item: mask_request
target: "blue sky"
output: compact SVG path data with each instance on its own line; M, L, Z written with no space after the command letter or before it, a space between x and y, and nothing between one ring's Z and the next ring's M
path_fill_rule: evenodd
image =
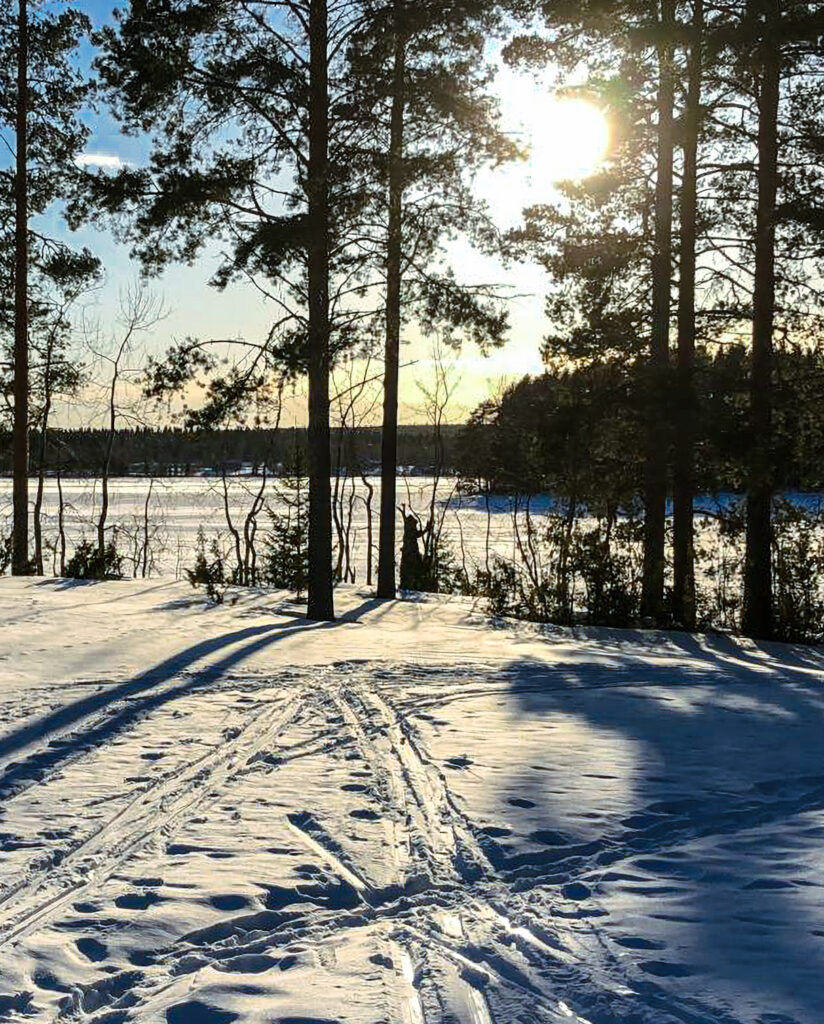
M528 266L506 269L497 261L478 256L468 246L458 242L449 248L464 280L507 283L520 297L512 302L510 341L487 359L469 344L454 358L455 370L462 378L456 397L455 418L461 418L503 380L540 370L539 346L546 327L543 318L544 275L535 267ZM204 337L260 337L266 330L272 313L260 295L250 286L236 285L220 293L206 284L217 264L217 254L207 252L191 267L173 267L151 285L163 298L170 314L154 331L147 344L152 351L160 352L173 340L189 335ZM49 218L49 229L87 246L103 260L106 281L95 295L89 314L98 319L104 332L112 327L116 318L120 293L136 280L139 267L130 259L127 246L117 243L110 231L86 227L70 236L57 210ZM477 185L503 226L517 221L521 207L542 198L552 182L534 182L529 165L481 174ZM148 139L123 136L112 116L103 107L87 116L92 131L86 149L87 156L115 157L129 164L140 165L148 156ZM401 391L401 417L407 420L420 419L417 376L425 380L432 373L429 361L431 342L411 331L405 341L403 359L416 364L403 372ZM523 109L536 109L535 99L542 99L529 82L503 69L500 77L504 114L514 130L523 130ZM112 19L112 0L80 0L79 6L90 15L96 28ZM300 422L303 417L303 401L297 398L290 407L289 418ZM88 63L92 52L87 44L81 58Z

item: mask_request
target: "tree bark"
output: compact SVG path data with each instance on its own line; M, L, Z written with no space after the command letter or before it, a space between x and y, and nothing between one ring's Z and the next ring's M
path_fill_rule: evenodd
M394 54L389 159L387 255L385 360L381 460L381 492L377 596L384 598L396 598L395 553L398 408L401 299L403 148L405 61L405 43L400 23L401 0L395 0L394 9L395 17Z
M310 61L309 80L309 156L307 178L309 234L308 261L309 316L308 337L308 450L309 472L308 618L329 622L334 619L333 583L331 559L332 537L330 473L329 376L330 368L328 142L328 13L326 0L311 0L309 10Z
M750 637L769 638L772 633L771 511L774 483L772 443L772 397L773 331L775 311L775 225L778 179L778 114L781 68L781 55L777 36L778 4L773 0L767 3L760 50L760 69L758 147L758 184L753 305L752 360L750 383L750 445L746 510L746 539L742 628Z
M13 480L13 512L12 575L26 575L29 571L28 534L28 402L29 397L28 306L28 147L27 121L28 103L28 0L19 1L17 63L16 154L15 202L14 353Z
M652 264L652 318L646 401L647 427L644 496L645 509L641 614L657 625L663 621L668 443L669 433L665 410L668 386L670 303L672 249L673 149L673 115L674 93L673 64L673 35L675 23L675 0L661 0L659 24L662 33L658 48L659 83L658 92L657 165L654 226L654 254Z
M676 422L677 426L674 444L673 479L673 620L690 631L696 626L696 607L694 561L695 448L697 431L697 403L694 382L694 367L696 326L695 303L697 194L697 161L701 116L702 54L704 27L704 0L694 0L691 36L687 68L687 93L683 118L683 174L681 191L680 264L678 293Z

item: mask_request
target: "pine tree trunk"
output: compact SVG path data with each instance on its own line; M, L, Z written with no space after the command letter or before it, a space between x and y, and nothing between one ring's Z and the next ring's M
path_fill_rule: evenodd
M388 214L385 359L381 456L381 492L377 596L384 598L394 598L396 594L395 562L397 447L400 330L401 322L401 283L403 156L405 45L400 26L400 0L395 0L395 36L389 159Z
M663 621L668 441L669 433L666 413L669 359L669 336L672 240L673 154L673 116L674 90L672 56L675 5L674 0L662 0L660 11L661 42L658 47L659 82L658 93L657 169L655 203L654 254L652 268L652 318L646 400L647 426L644 504L645 508L641 616L657 624Z
M680 258L678 309L676 417L677 428L674 444L673 481L673 620L690 631L696 626L696 607L694 561L694 530L693 511L695 488L695 456L697 404L694 382L694 367L696 324L695 311L697 188L697 164L700 115L704 21L704 0L694 0L692 29L687 72L687 94L683 118L683 174L681 191Z
M308 618L329 622L334 619L333 587L331 557L332 537L330 472L329 379L330 370L328 146L328 13L326 0L311 0L309 10L310 59L309 90L308 218L310 235L308 253L309 324L308 331L308 450L309 476Z
M772 447L772 389L773 329L775 309L775 226L778 174L778 113L781 67L781 55L777 38L778 4L774 2L768 5L761 44L760 69L758 151L758 186L753 307L752 364L750 384L750 446L746 511L746 541L742 627L749 636L767 638L772 634L771 511L774 482Z
M13 428L13 513L12 574L25 575L29 570L28 537L28 276L28 137L27 133L28 79L28 17L27 0L19 0L17 71L15 215L14 334L14 405Z

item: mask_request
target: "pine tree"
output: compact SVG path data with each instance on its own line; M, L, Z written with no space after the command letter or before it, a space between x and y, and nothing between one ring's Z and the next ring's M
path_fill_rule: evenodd
M488 289L463 285L442 262L439 244L446 233L459 231L488 245L495 233L484 207L466 185L466 174L484 160L513 158L516 148L496 128L496 108L488 92L489 72L484 59L485 41L499 24L505 5L457 0L393 0L377 6L350 52L353 78L360 84L360 104L371 112L376 185L373 207L386 229L375 237L377 268L384 287L384 370L378 596L395 597L395 564L398 398L402 325L415 319L430 332L436 325L476 340L483 348L501 343L507 322L500 304ZM423 198L436 189L436 199Z
M777 483L775 421L775 335L778 327L784 334L807 336L805 309L822 305L824 293L815 282L814 258L820 248L821 224L809 219L810 199L822 197L821 170L808 163L810 134L821 134L822 114L820 99L821 45L824 34L824 13L817 4L771 0L749 0L742 11L738 39L732 44L738 61L738 81L754 97L757 126L754 134L756 201L752 247L753 269L751 310L752 346L750 385L750 443L747 476L746 535L742 629L751 636L768 637L773 634L772 552L773 548L772 505ZM803 110L809 107L806 118L789 120L790 130L781 126L781 110Z
M36 218L56 200L63 199L71 192L78 175L75 159L89 134L79 115L90 94L91 84L77 71L76 49L91 27L87 16L71 8L55 11L43 0L2 1L0 10L0 124L13 128L15 139L15 170L1 173L2 225L13 225L2 241L2 304L0 308L0 332L13 336L13 508L12 573L24 574L30 571L28 490L30 410L29 406L32 333L43 327L56 301L49 293L93 278L98 265L89 252L73 253L65 243L49 239L36 230Z
M696 622L693 507L695 491L696 400L694 378L696 331L696 249L698 206L697 195L697 177L700 135L705 23L704 0L693 0L693 8L686 44L686 90L682 118L681 147L683 155L680 196L679 266L677 327L675 436L673 452L673 621L693 630Z
M657 66L656 178L654 208L654 230L651 277L651 316L648 385L646 398L647 442L644 495L645 507L641 615L660 625L664 616L664 601L667 475L670 433L667 409L670 358L669 347L672 263L673 182L674 139L673 134L674 104L674 46L675 0L661 0L655 11L658 35L656 50Z
M353 158L361 128L341 74L347 44L363 13L360 5L337 0L296 0L284 7L260 1L238 6L229 0L203 4L190 0L171 7L162 0L136 0L101 37L104 50L97 64L119 118L129 130L150 132L154 144L149 167L91 179L85 201L76 205L75 214L115 215L148 271L160 271L169 260L192 260L209 237L224 239L229 251L211 282L219 288L236 279L252 280L271 298L277 311L267 338L243 343L250 356L241 367L211 381L207 404L191 422L211 427L238 415L266 389L272 377L308 375L310 512L308 614L315 619L333 619L329 434L329 370L336 355L357 343L368 312L362 309L362 258L348 240L358 233L357 212L362 203L362 169ZM173 350L169 361L156 366L154 394L180 386L194 371L212 365L196 339Z

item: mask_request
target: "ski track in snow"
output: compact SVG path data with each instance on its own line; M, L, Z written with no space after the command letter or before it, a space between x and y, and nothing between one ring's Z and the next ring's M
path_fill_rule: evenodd
M713 982L687 930L729 927L729 911L692 921L691 908L721 892L762 946L753 945L754 974L785 927L780 899L796 899L795 925L818 939L808 970L819 969L824 931L820 845L824 834L824 779L799 752L822 719L820 661L788 667L758 651L719 651L711 674L693 650L675 677L666 643L627 668L628 641L575 641L597 647L585 674L537 660L533 648L523 665L482 647L474 659L463 649L451 664L395 658L390 631L382 657L352 658L357 631L338 644L334 630L323 634L326 662L289 664L288 651L272 666L225 664L28 686L26 711L4 694L0 707L0 1020L164 1021L168 1024L219 1024L235 1020L322 1024L340 1021L421 1024L538 1024L565 1021L606 1024L822 1024L824 1006L789 982L772 992L733 971ZM700 715L711 716L714 731L702 754L699 749ZM462 615L453 631L485 628ZM721 685L728 666L729 688L717 697L707 687ZM537 635L513 626L510 640ZM739 750L735 727L748 724ZM764 764L745 762L761 750Z

